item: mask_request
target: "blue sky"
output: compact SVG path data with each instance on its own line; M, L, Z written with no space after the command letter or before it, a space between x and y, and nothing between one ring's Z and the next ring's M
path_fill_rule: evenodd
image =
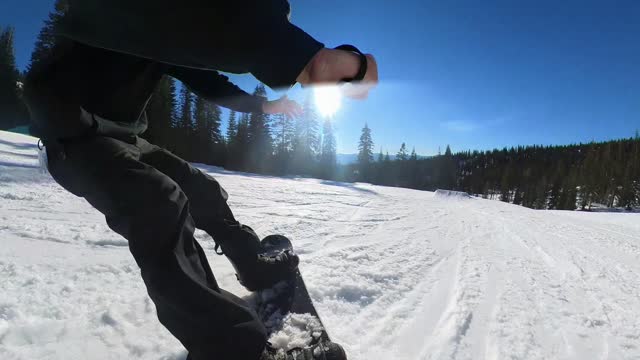
M640 1L454 1L322 0L292 0L292 21L328 46L350 43L377 56L381 83L366 101L346 101L334 117L339 153L356 152L360 130L366 121L372 129L376 148L395 153L403 142L421 154L430 155L450 144L453 150L484 149L522 144L562 144L631 137L640 124ZM26 65L36 35L53 2L49 0L4 0L0 8L0 24L14 26L16 30L16 54L19 67ZM234 81L249 92L257 82L250 76L233 76ZM290 95L297 99L304 97L304 92L295 87Z

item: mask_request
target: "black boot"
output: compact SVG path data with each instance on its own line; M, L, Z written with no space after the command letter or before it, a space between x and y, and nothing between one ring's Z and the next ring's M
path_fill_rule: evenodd
M298 266L299 260L298 256L291 252L284 252L267 256L262 254L262 249L259 238L250 227L236 222L237 223L229 223L229 235L226 240L216 242L222 251L217 253L226 255L234 267L238 279L241 284L250 291L256 291L268 288L292 274Z
M287 352L280 350L274 350L268 343L259 360L347 360L346 354L343 348L338 344L331 342L322 342L307 348L299 349L294 349Z

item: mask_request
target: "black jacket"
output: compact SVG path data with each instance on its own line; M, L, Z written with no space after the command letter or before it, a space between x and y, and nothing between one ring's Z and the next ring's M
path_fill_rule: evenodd
M153 0L68 0L69 6L59 28L60 38L49 60L42 66L31 71L25 82L24 95L35 124L45 139L59 139L95 133L112 135L123 134L139 134L146 129L145 105L162 75L167 74L180 80L194 92L223 106L242 112L258 111L263 99L252 98L214 70L242 73L249 72L271 87L290 86L307 63L323 45L289 22L287 18L289 6L287 0L187 0L179 1Z

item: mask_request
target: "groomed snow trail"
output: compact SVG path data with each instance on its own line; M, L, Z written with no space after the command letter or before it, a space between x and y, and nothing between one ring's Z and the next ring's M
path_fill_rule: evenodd
M262 236L278 232L290 237L301 255L301 270L331 337L345 346L351 360L392 359L640 359L640 214L618 214L539 211L482 199L433 196L430 192L294 178L278 178L228 172L216 168L201 167L217 178L230 193L230 204L240 221L252 226ZM154 305L149 300L125 240L108 229L102 216L81 199L69 194L38 170L35 138L0 132L0 343L0 359L185 359L183 347L156 321ZM213 253L213 244L205 233L199 231L195 234L207 252L220 286L243 296L247 294L237 283L229 262Z

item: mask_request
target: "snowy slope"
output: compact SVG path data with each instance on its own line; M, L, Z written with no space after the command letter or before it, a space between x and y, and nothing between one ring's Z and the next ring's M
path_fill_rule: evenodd
M498 202L471 198L437 197L432 193L359 184L347 184L308 179L285 179L233 173L206 167L229 190L231 205L240 220L254 227L259 234L282 233L291 237L302 256L301 270L331 335L346 347L351 360L394 359L640 359L640 214L616 214L536 211ZM67 193L38 170L35 139L0 131L0 359L183 359L185 354L178 342L158 323L124 239L109 231L102 217L83 200ZM221 286L245 296L225 258L214 255L213 244L202 231L196 234L206 250Z

